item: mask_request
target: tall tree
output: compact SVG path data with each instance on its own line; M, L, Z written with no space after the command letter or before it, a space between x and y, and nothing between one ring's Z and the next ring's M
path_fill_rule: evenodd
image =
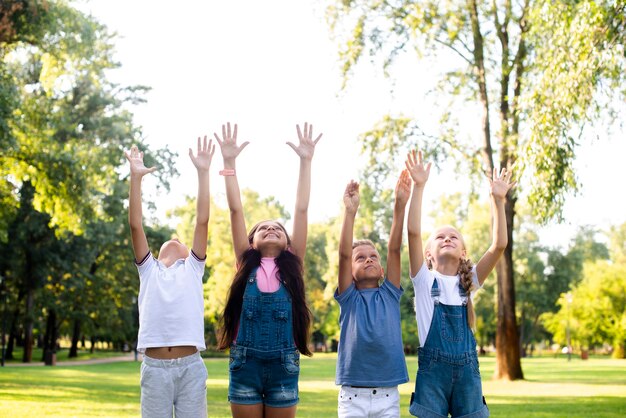
M470 173L490 172L495 166L516 167L518 177L524 172L523 185L528 188L527 197L537 218L544 222L560 215L566 194L577 191L577 180L572 166L577 144L585 132L582 128L587 124L606 119L602 109L611 106L615 97L624 94L623 84L626 75L623 51L626 34L625 2L621 0L555 2L548 0L495 1L457 0L442 2L434 0L415 1L341 0L329 8L332 29L341 36L343 69L346 79L353 74L357 64L364 56L381 57L386 71L399 55L406 52L433 56L444 66L437 97L442 100L440 133L425 135L419 127L424 121L387 116L370 132L363 136L364 151L371 155L405 153L407 145L416 146L412 136L424 138L420 146L437 159L442 154L459 156ZM523 379L520 357L520 344L516 315L513 267L513 232L517 194L509 193L505 207L509 235L507 250L497 266L498 312L496 378ZM460 135L462 116L454 113L467 108L469 102L476 106L480 114L479 126L466 142Z
M77 318L88 308L86 304L80 311L59 305L63 300L68 305L81 299L55 298L66 290L85 289L93 280L100 253L105 253L107 243L125 241L128 236L120 236L125 195L119 192L125 186L119 169L123 161L123 151L134 142L142 143L141 133L133 123L129 106L141 102L145 86L123 87L109 81L108 72L120 66L113 59L113 37L103 25L72 7L65 1L22 0L0 3L0 116L0 143L3 149L0 164L0 225L15 225L14 237L25 236L33 232L34 224L15 223L20 211L29 206L40 218L45 217L47 229L55 234L54 244L64 246L58 249L57 254L69 251L82 234L89 233L90 245L79 250L87 257L72 264L70 257L62 263L53 262L50 252L29 260L28 269L16 270L6 276L16 279L9 287L17 293L16 302L24 304L24 309L15 311L24 315L27 347L25 353L30 351L32 322L38 308L47 308L51 334L48 344L54 344L56 330L67 314ZM173 155L166 150L146 151L148 163L160 165L159 175L162 184L168 188L167 177L176 171L171 168ZM19 282L41 285L44 278L51 278L43 290L45 297L37 302L31 286L20 290ZM0 239L8 246L13 246L6 228L2 228ZM16 256L24 261L30 248L15 246L24 250ZM106 304L107 298L93 298L98 307ZM30 200L24 208L20 202L27 194Z

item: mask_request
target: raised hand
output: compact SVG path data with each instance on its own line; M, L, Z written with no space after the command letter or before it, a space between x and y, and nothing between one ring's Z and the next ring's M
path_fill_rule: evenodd
M236 123L231 131L231 124L227 123L226 125L222 125L222 140L215 132L214 135L220 147L222 155L224 160L234 160L239 154L249 143L249 141L244 142L239 147L237 144L237 125Z
M511 181L512 175L512 171L502 168L499 174L497 169L494 166L492 177L489 181L490 181L490 192L493 197L497 199L504 199L509 191L518 183Z
M144 153L138 150L137 146L133 145L130 150L130 152L124 152L126 158L130 164L130 171L131 175L137 175L141 177L145 175L153 172L157 170L157 167L151 167L149 168L145 167L143 160Z
M405 165L415 185L419 186L423 186L428 181L431 166L430 162L424 166L422 152L420 151L413 150L407 154L407 159Z
M305 122L304 127L304 131L302 131L299 125L296 125L299 141L299 145L295 146L292 142L286 142L297 154L301 159L306 159L311 160L314 154L314 150L316 145L321 138L323 134L319 134L315 140L313 140L313 126Z
M194 165L198 171L208 171L210 167L213 156L214 155L215 147L212 143L212 139L207 142L207 137L205 134L203 141L198 136L197 145L197 153L195 157L191 148L189 148L189 155Z
M407 203L411 194L411 179L408 170L403 170L397 182L395 190L395 195L396 203L404 207Z
M351 180L346 187L343 198L344 204L346 211L352 213L356 213L359 206L360 200L359 185L356 181Z

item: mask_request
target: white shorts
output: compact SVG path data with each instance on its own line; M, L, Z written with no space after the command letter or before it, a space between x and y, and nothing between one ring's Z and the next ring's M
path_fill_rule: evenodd
M359 388L343 385L339 391L338 400L338 418L367 418L371 417L382 418L396 418L400 417L400 399L398 387Z
M155 359L144 355L141 367L141 412L143 418L171 418L174 410L176 418L202 418L207 416L206 382L208 374L199 352L189 356L168 360Z

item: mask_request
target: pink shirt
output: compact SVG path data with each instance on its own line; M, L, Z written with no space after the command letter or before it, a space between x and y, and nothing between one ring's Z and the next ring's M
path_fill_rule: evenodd
M270 293L277 291L280 287L280 283L278 271L278 267L276 264L275 258L271 257L262 257L260 265L256 273L257 286L261 292Z

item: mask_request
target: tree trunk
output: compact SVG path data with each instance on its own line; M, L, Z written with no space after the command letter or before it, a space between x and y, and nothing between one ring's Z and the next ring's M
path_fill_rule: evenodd
M32 361L33 339L33 323L32 312L34 308L34 289L28 289L26 296L26 304L24 326L24 342L23 363L29 363Z
M46 323L46 327L43 339L42 350L42 357L41 361L45 361L46 357L47 351L54 348L51 345L51 336L53 332L55 318L54 317L54 309L48 312L48 317Z
M495 378L509 380L524 379L521 366L519 330L516 322L515 303L515 294L512 253L513 245L513 239L512 235L514 216L514 200L507 198L505 205L505 212L507 224L508 243L504 253L496 267L498 287L497 292L497 298L498 302L497 311L496 358Z
M11 322L11 325L9 331L9 336L6 350L5 355L5 359L14 359L13 352L15 345L15 341L17 337L17 324L19 316L19 306L16 306Z
M80 334L80 320L75 318L74 323L72 338L71 345L69 353L68 358L76 358L77 356L78 345ZM84 345L84 339L83 341L83 347Z

